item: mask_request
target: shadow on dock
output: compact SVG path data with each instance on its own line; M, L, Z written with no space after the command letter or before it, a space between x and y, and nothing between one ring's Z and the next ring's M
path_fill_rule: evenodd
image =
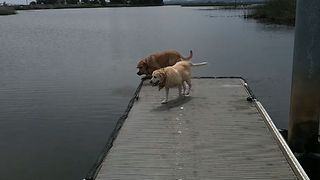
M158 106L151 110L152 111L166 111L171 109L174 108L181 106L185 104L191 100L192 100L193 97L189 96L185 96L183 97L179 97L175 99L169 100L168 103L164 104L160 104L160 100L159 102L159 106Z

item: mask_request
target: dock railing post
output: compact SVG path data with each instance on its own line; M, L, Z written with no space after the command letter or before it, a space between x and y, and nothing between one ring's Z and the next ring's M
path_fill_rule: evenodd
M296 16L295 39L294 46L293 69L292 78L291 97L290 114L288 134L288 143L293 152L300 153L319 152L319 144L318 140L319 132L320 104L320 0L297 0Z

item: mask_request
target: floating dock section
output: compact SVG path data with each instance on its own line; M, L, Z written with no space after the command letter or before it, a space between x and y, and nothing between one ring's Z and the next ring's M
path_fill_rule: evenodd
M119 121L118 126L115 130L113 139L109 139L109 143L95 165L85 179L108 180L149 180L153 179L166 180L174 180L251 179L309 179L277 130L260 102L256 100L244 80L240 78L192 78L193 89L189 97L178 98L177 89L170 89L168 104L160 104L164 94L164 90L159 92L157 87L150 86L147 81L141 83L125 114Z

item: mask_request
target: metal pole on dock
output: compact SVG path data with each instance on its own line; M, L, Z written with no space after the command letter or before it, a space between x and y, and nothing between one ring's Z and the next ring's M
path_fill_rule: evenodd
M290 114L288 134L288 142L293 152L302 153L315 152L319 151L319 144L318 140L319 130L320 106L320 0L297 0L296 16L295 37L294 48L293 69L292 80Z

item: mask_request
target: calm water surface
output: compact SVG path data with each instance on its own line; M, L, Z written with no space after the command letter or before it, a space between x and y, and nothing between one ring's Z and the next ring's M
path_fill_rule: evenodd
M246 20L240 17L244 12L240 10L235 11L173 7L146 7L140 8L88 9L20 11L18 15L0 17L0 166L0 179L13 180L78 180L84 177L96 159L119 116L123 113L128 102L139 82L135 67L138 59L153 52L168 49L176 49L186 56L191 48L194 52L194 62L207 61L209 66L194 69L194 76L241 76L246 78L257 97L261 100L278 127L283 129L287 126L293 50L293 29L288 27L258 24L253 20Z

